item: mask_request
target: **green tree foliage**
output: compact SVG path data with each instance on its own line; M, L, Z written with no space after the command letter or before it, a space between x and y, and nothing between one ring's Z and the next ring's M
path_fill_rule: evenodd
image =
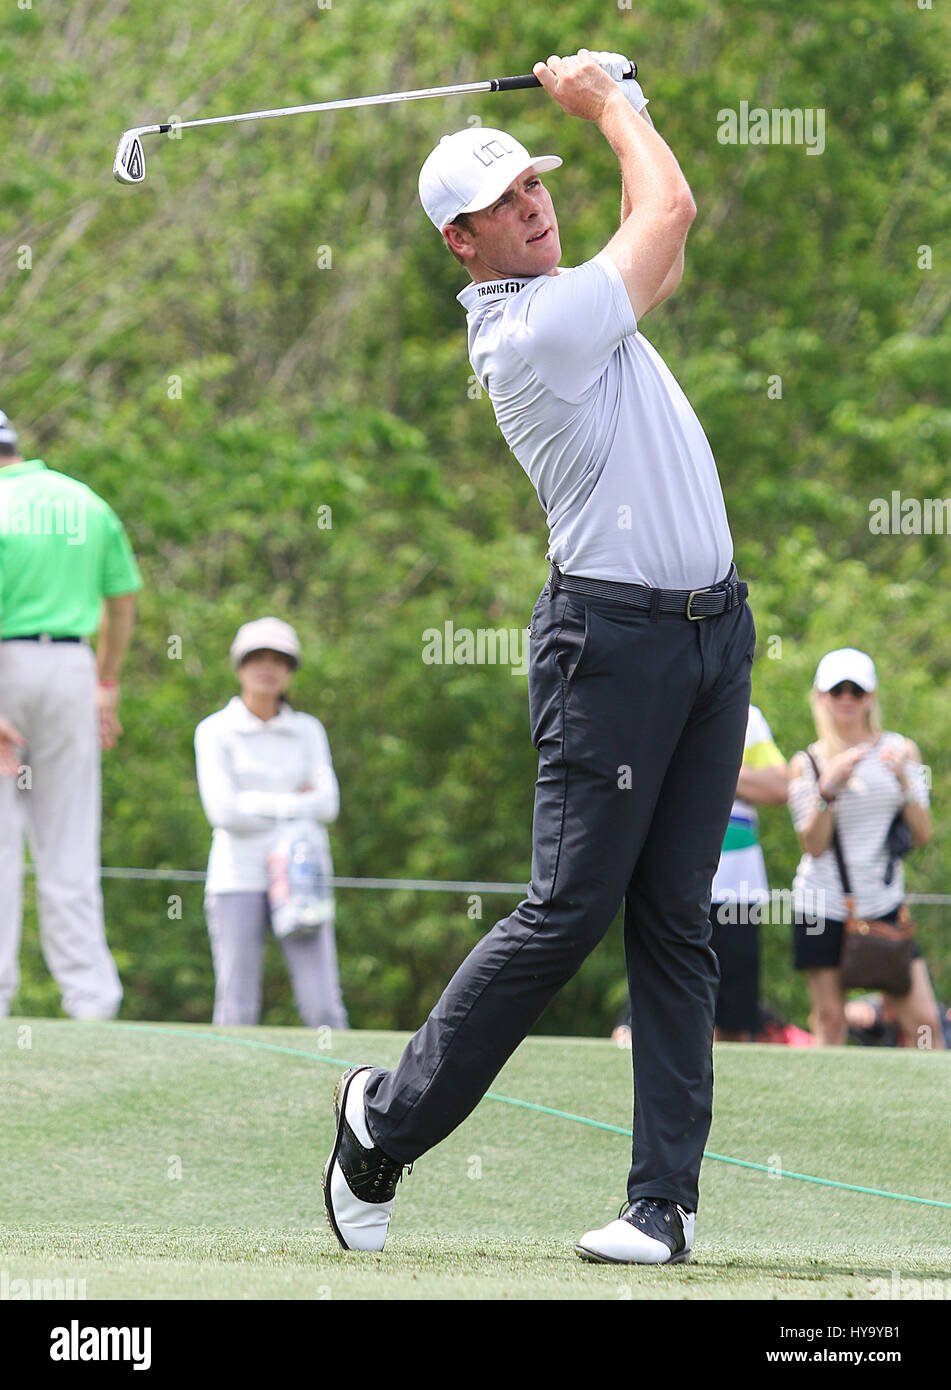
M0 14L0 135L5 194L0 205L0 403L19 424L27 450L91 483L124 517L147 581L124 687L122 746L105 760L105 864L202 868L210 839L194 787L193 726L234 691L227 646L239 622L272 611L298 626L306 652L293 697L327 724L344 804L332 841L340 874L527 880L534 757L528 735L525 680L503 665L425 665L422 634L431 627L523 629L546 572L544 517L470 377L458 291L464 282L416 202L417 168L440 134L475 122L511 127L531 150L562 153L565 165L548 179L561 220L566 264L594 255L616 226L619 192L615 157L592 126L567 118L541 93L454 99L193 131L147 140L148 182L125 189L109 176L116 137L127 125L442 84L529 70L535 59L583 45L633 53L657 125L680 159L698 203L682 288L643 325L692 399L718 458L742 573L749 578L760 637L753 692L787 753L812 735L806 694L822 651L845 643L869 649L880 664L886 725L915 737L932 769L938 833L909 874L917 891L951 890L944 808L948 803L948 536L873 533L873 499L944 497L949 487L949 39L948 7L812 0L796 5L647 0L635 10L570 0L556 7L399 0L206 4L40 0ZM463 896L341 892L339 898L342 978L355 1025L414 1027L476 937L515 904L488 896L474 919ZM198 885L106 881L109 930L126 982L126 1017L208 1017L212 977ZM617 930L545 1015L544 1030L604 1030L625 993ZM823 112L825 145L723 143L724 115L742 104ZM802 1022L807 1006L782 927L764 931L767 995ZM762 816L773 884L788 886L799 854L786 812ZM32 927L25 948L21 1010L56 1011ZM921 932L941 990L951 994L951 959L940 909L924 909ZM278 960L268 958L266 1020L295 1018Z

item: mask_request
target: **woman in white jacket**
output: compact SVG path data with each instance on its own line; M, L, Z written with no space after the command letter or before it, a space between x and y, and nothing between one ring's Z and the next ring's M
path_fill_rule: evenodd
M197 776L202 805L213 830L205 890L205 908L212 948L216 983L213 1022L223 1025L257 1024L260 1020L262 959L269 922L267 858L283 821L312 821L321 840L328 873L332 873L326 824L335 821L339 810L339 791L325 730L318 719L292 708L283 697L300 657L300 644L294 628L277 618L265 617L241 626L230 651L242 693L198 725L195 735ZM289 969L298 1010L305 1026L347 1028L348 1023L339 984L332 909L327 920L310 936L283 937L279 942Z

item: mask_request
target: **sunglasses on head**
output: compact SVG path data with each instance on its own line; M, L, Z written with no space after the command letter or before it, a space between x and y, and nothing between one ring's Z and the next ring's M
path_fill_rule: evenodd
M835 699L840 698L843 694L847 694L855 699L859 699L867 693L864 689L855 683L850 681L841 681L830 689L829 694Z

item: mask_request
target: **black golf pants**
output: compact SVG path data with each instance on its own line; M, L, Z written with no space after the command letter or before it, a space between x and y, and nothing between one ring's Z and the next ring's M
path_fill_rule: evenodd
M634 1089L633 1158L627 1199L648 1196L673 1199L692 1211L697 1207L699 1170L712 1114L712 1035L719 966L710 944L710 889L735 792L747 724L755 629L747 603L716 617L694 621L558 591L545 586L533 612L530 643L529 698L532 740L540 755L534 809L531 881L526 898L475 945L393 1071L373 1070L366 1087L367 1124L375 1141L391 1158L407 1164L439 1142L470 1114L516 1047L607 931L623 898L625 943L632 1014Z

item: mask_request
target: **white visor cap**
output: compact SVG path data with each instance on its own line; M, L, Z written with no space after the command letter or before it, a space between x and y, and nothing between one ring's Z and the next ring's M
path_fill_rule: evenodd
M291 625L275 617L268 616L248 622L240 627L230 649L230 656L233 667L237 670L245 658L254 652L266 650L283 654L291 659L296 668L300 663L300 643L296 632Z
M497 200L513 180L530 168L541 174L559 167L563 161L559 156L532 156L523 145L506 132L488 127L471 127L443 137L424 162L419 177L419 198L427 215L439 232L461 214L484 209Z
M849 681L859 686L866 692L874 691L877 687L876 669L872 660L868 655L856 649L846 648L832 651L823 657L818 666L815 679L815 688L821 692L827 692L843 681Z

